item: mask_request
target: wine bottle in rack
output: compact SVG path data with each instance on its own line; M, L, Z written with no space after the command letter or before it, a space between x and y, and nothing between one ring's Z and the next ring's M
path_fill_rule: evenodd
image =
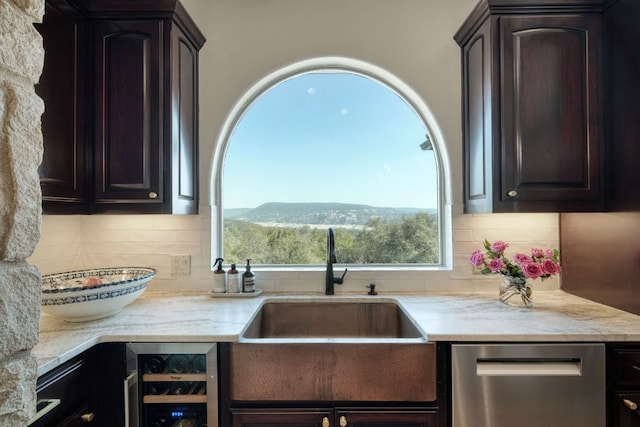
M188 355L180 354L174 354L169 357L167 363L169 370L169 372L174 373L185 373L189 372L190 366L190 361Z
M200 355L194 355L191 359L190 371L193 373L202 373L206 372L206 356L202 354L198 354Z
M153 355L143 358L143 373L160 373L164 371L165 367L165 362L164 358L159 355Z

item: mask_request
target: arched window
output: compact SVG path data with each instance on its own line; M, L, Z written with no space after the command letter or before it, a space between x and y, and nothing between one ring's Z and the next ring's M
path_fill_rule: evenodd
M255 265L321 265L327 262L326 245L327 228L334 228L339 263L365 265L410 265L439 266L444 264L445 232L443 176L439 143L428 110L413 93L396 79L368 69L312 63L294 70L283 70L255 86L239 104L225 127L219 146L216 169L218 248L216 254L223 253L226 261L240 263L249 257Z

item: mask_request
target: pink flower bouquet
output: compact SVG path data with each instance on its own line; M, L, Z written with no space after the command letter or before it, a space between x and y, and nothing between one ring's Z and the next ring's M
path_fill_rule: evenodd
M531 305L531 289L527 284L527 279L545 279L560 273L560 252L556 249L546 249L532 248L530 254L516 253L511 261L503 254L510 244L503 241L496 241L492 243L485 239L483 243L486 252L477 250L472 253L470 260L471 264L480 270L482 274L501 274L509 284L501 292L500 298L503 302L515 294L519 294L527 306Z

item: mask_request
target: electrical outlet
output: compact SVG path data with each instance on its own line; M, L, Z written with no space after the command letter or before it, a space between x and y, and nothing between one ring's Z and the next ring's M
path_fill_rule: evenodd
M171 275L191 275L191 260L190 255L171 255Z

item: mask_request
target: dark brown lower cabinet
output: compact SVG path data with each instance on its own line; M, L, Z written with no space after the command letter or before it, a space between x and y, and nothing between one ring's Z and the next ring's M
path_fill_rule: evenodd
M612 343L607 345L607 409L608 413L607 422L607 427L636 427L640 425L640 343Z
M384 409L356 409L346 408L324 409L292 409L276 409L272 410L250 409L232 410L232 427L274 427L281 426L304 427L330 427L334 426L367 427L438 427L437 413L433 410L401 409L392 408Z
M77 426L116 427L124 426L124 403L123 380L125 376L126 357L123 343L103 343L95 346L39 377L36 385L37 399L37 413L28 427L72 427Z
M90 350L76 357L38 379L37 388L37 411L40 416L29 426L36 427L59 426L73 426L82 425L85 420L93 420L95 416L94 400L91 392L93 379L93 373L95 369L95 352Z
M618 427L636 427L640 425L640 392L635 393L616 393L614 399L614 416L615 420L612 425Z

